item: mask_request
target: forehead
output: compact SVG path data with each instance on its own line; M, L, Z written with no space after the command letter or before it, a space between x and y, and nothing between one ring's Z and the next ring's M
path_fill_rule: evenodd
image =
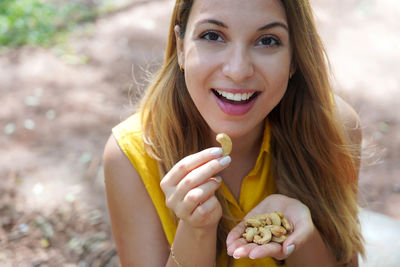
M283 5L280 0L195 0L190 12L189 21L194 21L210 17L216 18L229 23L229 21L239 21L244 24L249 23L265 23L265 20L277 20L281 22L287 22L286 13Z

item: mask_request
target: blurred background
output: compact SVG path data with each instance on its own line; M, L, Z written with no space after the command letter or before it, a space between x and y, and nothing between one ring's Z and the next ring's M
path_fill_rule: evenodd
M112 127L131 114L136 99L146 83L147 77L161 63L173 0L0 0L0 232L0 266L119 266L110 230L106 206L102 165L102 152ZM388 222L394 228L400 229L400 74L400 2L395 0L358 0L336 1L311 0L315 13L317 24L331 60L335 90L355 108L361 118L364 136L362 169L360 175L360 203L365 221ZM365 225L364 229L381 234L383 230ZM386 233L398 242L400 235L398 231ZM370 266L400 266L384 264L381 257L380 264L366 263ZM389 241L380 239L384 244Z

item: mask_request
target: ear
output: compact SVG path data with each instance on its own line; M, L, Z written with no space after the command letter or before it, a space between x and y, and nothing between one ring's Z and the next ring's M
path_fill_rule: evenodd
M181 28L179 25L175 25L174 29L176 42L177 55L178 59L178 64L183 67L184 61L184 40L182 37Z

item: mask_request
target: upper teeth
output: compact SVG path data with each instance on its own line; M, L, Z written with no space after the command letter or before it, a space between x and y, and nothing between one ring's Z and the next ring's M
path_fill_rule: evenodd
M235 101L239 101L248 100L254 93L255 92L247 93L230 93L223 91L216 90L216 92L220 95L221 95L229 100Z

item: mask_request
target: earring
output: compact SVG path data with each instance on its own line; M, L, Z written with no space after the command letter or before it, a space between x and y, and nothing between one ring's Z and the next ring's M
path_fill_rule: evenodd
M294 74L294 72L290 72L289 77L290 80Z
M184 72L184 70L182 66L183 65L179 65L179 68L181 72Z

